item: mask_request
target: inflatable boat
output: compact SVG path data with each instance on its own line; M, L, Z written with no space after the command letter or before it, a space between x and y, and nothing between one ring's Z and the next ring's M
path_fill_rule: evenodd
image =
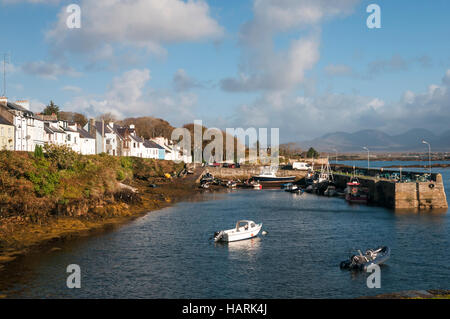
M357 270L361 270L365 271L371 264L375 264L379 265L382 264L388 260L390 256L390 248L386 246L383 246L376 249L368 249L364 255L358 249L359 255L352 255L349 260L343 261L339 264L341 269Z

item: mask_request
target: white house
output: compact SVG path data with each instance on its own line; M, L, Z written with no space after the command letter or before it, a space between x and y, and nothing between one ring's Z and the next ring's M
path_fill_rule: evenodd
M69 123L66 121L60 121L62 120L58 121L60 127L65 131L66 135L66 139L65 143L67 147L71 148L74 152L81 153L80 133L78 132L76 123Z
M144 145L144 155L143 157L147 158L160 159L164 159L165 151L163 147L152 141L148 140L144 140L143 147Z
M77 130L79 134L80 142L80 153L83 155L92 155L96 154L96 147L95 138L93 137L85 130L81 127L79 126L78 125Z
M59 127L58 122L45 122L44 127L44 137L45 143L49 144L60 145L66 145L66 133L63 129Z
M95 142L96 154L105 153L114 156L122 156L122 142L121 137L118 133L113 122L106 123L103 121L96 121L92 118L85 126L84 128L91 136L95 138Z
M12 123L15 127L15 151L27 151L31 152L35 150L36 145L44 146L44 122L33 114L29 109L29 101L16 101L16 103L8 102L7 97L0 97L0 106L2 109L2 113L8 112L8 113L12 114Z
M192 158L191 154L187 154L185 155L178 146L171 141L164 137L158 137L150 139L165 149L165 160L180 161L182 161L186 163L192 163Z

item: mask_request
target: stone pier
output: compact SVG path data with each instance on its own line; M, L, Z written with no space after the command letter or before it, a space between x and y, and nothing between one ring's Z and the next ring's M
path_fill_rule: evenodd
M405 210L416 209L420 210L441 209L443 210L448 208L444 185L441 174L431 174L431 181L419 181L399 182L392 180L388 180L373 176L357 176L362 186L369 189L370 202L374 204L400 210ZM345 188L347 182L351 180L351 175L335 173L334 176L336 183L339 188ZM404 174L408 174L406 171Z

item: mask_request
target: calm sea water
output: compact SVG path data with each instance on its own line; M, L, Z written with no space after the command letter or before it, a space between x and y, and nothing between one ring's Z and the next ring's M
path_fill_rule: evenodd
M384 208L365 206L350 206L343 199L319 197L310 194L296 195L276 190L238 190L223 194L205 194L207 201L180 203L172 207L151 213L113 231L56 245L60 250L43 252L25 257L0 274L0 294L21 298L219 298L345 298L416 289L450 289L450 217L448 213L398 213ZM392 248L391 258L381 269L381 289L368 289L366 283L368 274L340 270L339 262L347 258L351 250L370 248L386 244ZM268 234L255 239L227 244L214 244L210 238L215 230L232 228L238 219L251 219L262 224ZM82 289L66 289L66 267L70 264L80 264L82 275ZM449 197L450 169L439 169L443 174ZM383 165L392 165L383 161Z

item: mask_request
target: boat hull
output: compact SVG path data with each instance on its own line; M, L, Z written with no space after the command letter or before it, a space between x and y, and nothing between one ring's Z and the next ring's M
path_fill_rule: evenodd
M261 185L265 186L265 188L275 187L279 187L284 184L288 183L292 183L294 182L296 178L295 176L279 177L258 176L253 176L252 179L259 182Z
M249 239L257 236L262 228L262 224L257 224L256 227L249 229L249 230L236 232L235 229L233 229L225 231L220 241L227 242L231 242Z

